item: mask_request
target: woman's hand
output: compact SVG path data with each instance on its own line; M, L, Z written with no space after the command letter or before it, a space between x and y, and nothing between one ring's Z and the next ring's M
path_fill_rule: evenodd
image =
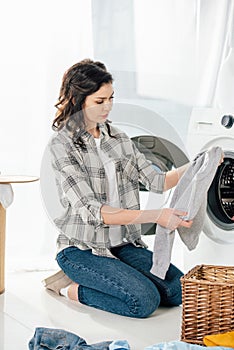
M222 155L220 159L219 165L221 165L223 163L224 159L224 153L222 153Z
M186 212L179 210L167 208L165 208L161 210L157 219L156 222L162 226L167 228L171 230L172 231L176 229L180 226L190 228L193 222L192 220L183 220L183 217L187 215L187 212Z

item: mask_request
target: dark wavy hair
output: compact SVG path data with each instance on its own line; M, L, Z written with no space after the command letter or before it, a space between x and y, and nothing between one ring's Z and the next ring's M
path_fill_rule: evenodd
M65 126L73 135L73 140L75 144L79 145L83 148L85 148L82 138L82 134L85 130L85 127L83 111L83 107L86 97L94 93L100 89L102 85L112 83L113 79L112 75L107 70L104 64L98 61L93 61L90 59L85 59L75 64L66 71L63 77L58 101L55 105L57 111L52 126L53 130L60 130ZM112 136L110 131L109 120L104 123L106 123L109 135Z

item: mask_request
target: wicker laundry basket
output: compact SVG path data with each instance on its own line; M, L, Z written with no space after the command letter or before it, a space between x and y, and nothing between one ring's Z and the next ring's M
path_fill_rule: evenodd
M234 266L226 266L198 265L191 270L181 278L182 290L182 317L181 340L187 342L202 345L204 336L214 334L221 333L234 330Z

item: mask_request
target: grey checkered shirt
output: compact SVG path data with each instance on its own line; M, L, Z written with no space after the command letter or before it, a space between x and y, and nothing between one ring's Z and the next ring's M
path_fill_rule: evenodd
M107 192L106 194L107 182L104 167L99 157L93 136L87 132L82 133L82 138L86 146L86 150L81 149L80 146L75 145L69 132L64 128L55 134L51 140L49 145L52 158L52 165L55 173L55 177L61 204L64 208L64 212L62 216L58 217L54 221L60 232L57 241L57 245L59 250L71 245L76 246L81 249L92 249L93 254L105 256L113 257L110 251L109 228L103 221L101 213L101 207L107 202ZM140 181L148 190L159 193L163 192L165 177L165 173L159 173L152 167L152 163L146 159L144 155L140 153L132 141L126 134L115 127L111 126L111 133L115 138L108 135L107 129L105 124L100 124L100 135L101 139L100 146L103 152L114 161L115 165L117 183L121 208L136 210L140 209L139 188ZM141 239L141 225L137 224L122 225L122 235L123 241L130 242L136 246L147 247Z

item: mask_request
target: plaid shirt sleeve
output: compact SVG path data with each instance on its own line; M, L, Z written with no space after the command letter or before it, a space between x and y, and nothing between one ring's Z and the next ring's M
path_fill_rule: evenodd
M66 145L54 139L50 147L52 158L52 165L55 171L57 180L58 181L62 191L66 197L70 206L79 216L81 225L89 224L94 226L97 228L102 225L105 225L101 213L101 208L103 204L97 200L93 191L89 184L89 178L77 159L73 159L72 154L66 149Z

